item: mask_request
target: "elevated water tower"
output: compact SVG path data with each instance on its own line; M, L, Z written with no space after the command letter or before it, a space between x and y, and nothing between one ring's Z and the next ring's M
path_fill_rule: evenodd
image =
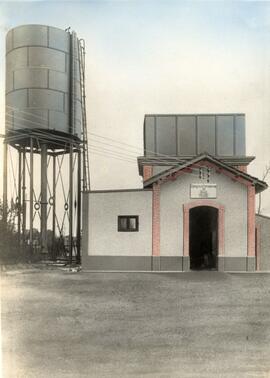
M6 38L6 122L4 146L4 169L3 192L4 217L7 216L8 203L10 199L9 180L16 186L15 197L11 200L16 203L17 213L17 228L21 241L26 240L33 247L33 231L37 224L40 229L39 245L42 252L48 253L48 230L51 229L52 239L63 239L66 245L67 255L70 260L75 256L78 262L80 258L81 210L81 181L85 190L89 189L89 172L87 148L87 134L85 104L85 48L83 40L79 40L75 32L42 25L23 25L10 30ZM8 164L11 163L13 169L15 153L17 161L17 172L13 170L11 180Z

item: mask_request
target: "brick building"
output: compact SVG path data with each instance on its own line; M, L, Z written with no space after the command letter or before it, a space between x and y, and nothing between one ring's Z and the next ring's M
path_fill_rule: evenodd
M254 157L245 155L245 116L241 114L194 114L192 115L146 115L144 123L144 156L138 157L139 174L143 177L143 189L125 190L93 191L84 194L83 215L83 223L82 264L84 269L98 270L184 271L201 269L225 271L251 271L269 269L270 254L267 248L261 248L260 224L256 230L255 209L255 195L266 189L268 184L247 173L247 167Z

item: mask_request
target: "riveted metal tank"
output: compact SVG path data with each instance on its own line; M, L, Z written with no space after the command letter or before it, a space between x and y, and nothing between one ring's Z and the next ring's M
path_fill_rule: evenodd
M32 132L39 133L50 140L56 135L69 139L80 139L82 119L81 102L80 49L80 43L75 33L44 25L22 25L10 30L6 37L6 136L17 134L27 135Z

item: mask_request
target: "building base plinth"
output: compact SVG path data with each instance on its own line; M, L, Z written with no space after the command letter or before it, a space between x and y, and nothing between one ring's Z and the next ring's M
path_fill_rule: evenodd
M160 270L161 266L160 261L160 256L152 256L152 271L160 271L161 269Z
M250 256L252 257L247 257L247 271L255 271L256 269L256 260L254 256Z
M218 265L217 267L218 271L224 272L225 270L225 260L224 256L218 256Z
M178 271L180 272L184 270L189 272L189 257L177 256L99 256L95 255L91 256L82 256L82 267L84 270L99 271L152 271L156 272L161 271L171 271L175 272Z
M103 271L152 271L152 256L100 256L94 255L92 256L82 256L82 268L86 270Z
M161 261L161 270L164 271L182 271L183 269L183 257L181 256L162 256L160 257Z
M183 271L190 271L190 257L188 256L183 256Z
M157 272L161 271L174 272L186 272L190 271L190 256L100 256L94 255L92 256L82 256L82 267L84 270L99 271L150 271ZM221 272L230 272L247 271L251 272L256 270L256 262L255 257L231 257L219 256L217 270Z
M228 256L224 257L224 271L247 271L247 266L246 257L226 257Z

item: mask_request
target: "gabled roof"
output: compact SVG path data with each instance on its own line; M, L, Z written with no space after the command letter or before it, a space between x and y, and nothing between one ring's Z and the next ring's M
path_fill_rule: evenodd
M270 221L270 216L265 215L257 213L255 213L256 217L261 217L266 219Z
M213 164L218 168L223 170L229 174L236 179L248 182L255 186L256 193L262 192L264 190L268 188L267 183L259 179L239 170L239 169L235 168L212 156L207 153L203 153L188 161L183 164L180 164L175 167L170 168L150 178L144 182L144 188L151 186L152 184L169 177L173 177L175 174L193 166L203 161L210 162L208 163Z
M140 176L143 176L143 166L146 165L156 166L154 165L163 166L170 166L170 168L173 166L178 166L183 164L190 160L193 160L196 155L167 156L159 155L158 156L152 155L148 155L150 156L144 155L146 156L141 156L137 157L138 168ZM230 165L237 166L247 166L256 157L252 156L243 156L237 155L239 156L213 156L217 159Z

